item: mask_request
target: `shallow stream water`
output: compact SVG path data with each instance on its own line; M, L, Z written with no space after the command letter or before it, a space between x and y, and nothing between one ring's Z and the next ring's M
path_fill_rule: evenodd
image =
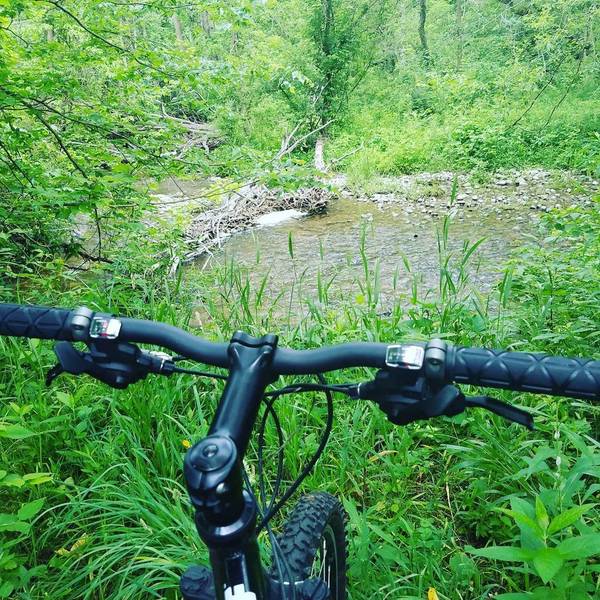
M364 258L372 271L379 270L378 284L383 307L401 295L409 299L415 281L422 292L437 289L440 271L439 239L445 218L449 218L448 250L455 258L450 264L458 265L464 245L484 240L471 257L467 268L470 288L482 292L489 291L499 280L509 257L527 238L537 232L541 214L553 206L571 206L588 201L592 193L589 189L554 189L547 173L535 174L526 178L514 176L510 181L498 180L485 186L463 186L451 207L449 203L451 182L448 177L430 176L425 178L421 195L406 193L399 180L395 181L392 192L372 193L368 198L356 196L344 189L325 214L287 220L275 225L258 227L233 235L210 260L203 259L189 266L191 270L232 261L246 270L255 290L266 280L265 293L270 298L293 293L298 307L301 299L314 301L318 299L318 282L332 282L329 288L329 298L358 298L363 294L358 281L364 281ZM414 180L406 184L414 187Z
M225 245L217 260L231 260L248 269L251 279L256 285L266 276L271 295L288 288L302 276L303 296L316 298L318 271L324 280L336 278L330 289L334 295L359 290L355 282L364 278L364 257L373 271L379 261L381 292L384 298L395 290L409 293L415 276L423 289L436 288L439 276L438 236L442 228L443 215L434 217L422 213L410 219L392 205L380 207L372 203L346 198L335 202L327 214L288 221L275 226L259 228L233 236ZM484 291L497 279L511 248L523 240L525 231L534 229L531 215L524 217L505 210L500 215L474 210L464 214L454 213L450 226L449 249L458 256L464 242L472 243L485 236L469 267L472 285ZM290 235L293 257L290 253Z

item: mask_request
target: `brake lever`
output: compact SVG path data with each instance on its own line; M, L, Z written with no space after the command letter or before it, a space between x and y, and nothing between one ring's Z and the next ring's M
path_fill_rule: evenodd
M466 397L456 385L447 384L436 388L430 386L425 378L417 377L412 380L399 381L399 377L386 371L379 371L374 381L360 383L353 397L372 400L385 412L391 422L402 425L439 416L456 416L471 407L481 407L530 429L534 427L532 415L523 410L486 396Z
M452 385L446 385L436 390L430 389L424 378L418 378L413 383L394 388L390 387L393 383L383 371L383 375L378 375L374 381L361 383L358 388L358 397L376 402L380 408L394 424L404 425L419 420L426 420L440 415L453 416L459 414L466 408L465 397L457 387Z
M466 407L480 407L499 415L506 419L526 427L530 430L534 430L534 421L532 415L526 411L488 396L465 397Z
M55 344L54 351L58 359L58 364L48 371L45 382L48 388L56 378L62 373L68 373L77 375L82 374L87 372L89 365L86 361L84 352L78 350L69 342L63 341Z
M76 375L87 374L100 381L116 389L123 389L132 383L142 380L150 373L170 375L174 372L175 365L170 356L161 353L144 351L135 345L130 343L100 342L89 344L89 352L79 351L69 342L64 341L56 344L54 350L59 363L48 372L45 385L50 386L56 377L62 373L68 373Z

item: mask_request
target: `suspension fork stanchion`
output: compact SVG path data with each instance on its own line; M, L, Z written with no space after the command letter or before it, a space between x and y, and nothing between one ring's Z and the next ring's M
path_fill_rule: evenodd
M213 597L219 600L268 600L268 583L261 563L256 534L257 506L252 496L243 489L242 462L265 390L266 386L274 380L271 366L278 338L273 335L256 338L236 331L228 348L230 374L208 436L187 451L184 463L184 473L191 501L196 510L195 521L198 532L209 550L214 586L214 596L208 588L212 584L207 573L196 568L196 590L192 581L193 575L184 575L181 588L186 600L203 600Z

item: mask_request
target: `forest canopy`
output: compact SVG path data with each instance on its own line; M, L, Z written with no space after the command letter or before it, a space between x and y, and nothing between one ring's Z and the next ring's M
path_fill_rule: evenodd
M172 174L267 177L273 183L291 168L298 170L317 162L320 169L349 170L359 177L447 169L482 172L503 168L538 165L594 173L598 167L598 112L597 5L593 0L544 1L454 0L319 0L217 1L182 3L177 1L118 2L89 0L1 0L0 5L0 180L2 235L10 241L10 252L73 253L68 237L59 233L74 214L119 216L124 207L143 206L147 199L134 184L147 177L160 179Z

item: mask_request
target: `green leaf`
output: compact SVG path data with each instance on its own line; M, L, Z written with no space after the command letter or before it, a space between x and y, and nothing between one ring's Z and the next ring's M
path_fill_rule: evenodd
M56 391L55 393L57 398L59 401L67 406L71 406L73 399L72 395L61 391Z
M18 475L13 473L10 473L3 478L0 482L0 486L11 487L18 487L18 488L22 487L25 483L24 479Z
M24 482L30 485L38 485L49 482L53 480L53 474L49 472L41 472L37 473L30 473L23 475Z
M533 564L542 580L545 584L549 582L562 566L563 562L563 558L557 548L543 548L536 551L533 557Z
M535 511L537 523L544 532L547 530L549 522L549 517L545 506L542 500L539 496L536 496L535 503Z
M531 518L525 514L521 512L508 509L500 508L499 510L510 516L514 519L517 524L530 528L532 531L538 538L543 539L544 535L544 532L538 524Z
M557 549L563 559L581 559L600 554L600 533L596 533L592 534L588 534L567 539L560 543L557 547Z
M0 438L17 439L22 439L30 437L35 435L35 433L18 424L0 423Z
M14 585L10 581L6 581L0 585L0 598L9 598L11 594L14 589Z
M17 515L19 519L26 521L30 519L38 513L42 508L46 499L42 498L22 505L18 511Z
M576 506L569 509L560 514L553 519L552 520L548 528L548 534L553 534L571 525L577 521L586 513L596 505L593 504L585 504L587 505Z
M510 546L493 546L478 549L468 545L465 550L471 554L482 557L496 560L526 562L532 558L533 552L523 548Z
M16 516L12 514L0 513L0 532L5 531L25 533L28 533L30 528L30 524L18 520Z

